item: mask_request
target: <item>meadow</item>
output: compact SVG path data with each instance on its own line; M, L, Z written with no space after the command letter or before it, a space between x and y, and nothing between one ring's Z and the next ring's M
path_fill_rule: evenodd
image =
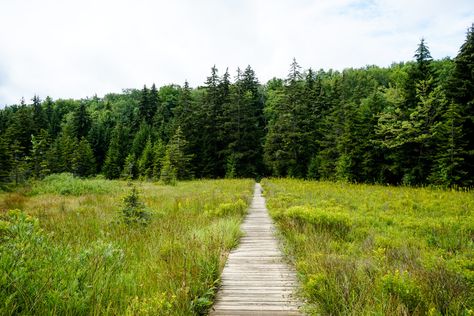
M75 178L68 174L50 175L45 179L13 192L0 193L0 315L7 315L87 315L204 315L212 303L227 254L236 245L241 234L239 226L252 196L253 180L210 180L179 182L175 187L146 182L111 181L98 178L86 180Z
M269 211L276 222L285 244L285 252L296 267L301 284L301 294L307 302L306 312L316 315L474 315L474 196L471 190L463 192L428 188L415 188L279 179L263 179L263 185Z

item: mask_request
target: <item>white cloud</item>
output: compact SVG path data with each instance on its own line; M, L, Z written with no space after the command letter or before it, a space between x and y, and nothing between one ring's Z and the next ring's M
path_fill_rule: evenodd
M410 60L421 37L425 37L434 57L455 56L465 37L465 31L474 20L474 8L471 1L457 0L410 1L406 0L239 0L218 1L214 0L193 1L189 0L163 1L141 0L0 0L0 105L16 103L23 96L28 100L35 94L56 98L83 97L110 92L119 92L123 88L137 87L154 82L158 85L173 83L181 84L187 78L193 86L202 84L214 64L223 72L228 65L233 76L237 66L245 67L250 63L263 83L274 76L286 76L289 64L294 56L305 68L332 68L359 67L369 64L388 65L394 61Z

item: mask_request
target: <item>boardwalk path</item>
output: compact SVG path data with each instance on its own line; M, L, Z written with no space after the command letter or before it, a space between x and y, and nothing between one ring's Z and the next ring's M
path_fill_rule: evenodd
M262 189L260 184L256 184L253 199L247 216L242 225L245 235L241 240L239 247L230 253L225 267L222 274L222 284L216 302L209 315L302 315L298 310L299 303L294 297L293 293L296 287L296 277L294 271L283 261L274 232L275 228L268 214L265 204L265 200L261 193Z

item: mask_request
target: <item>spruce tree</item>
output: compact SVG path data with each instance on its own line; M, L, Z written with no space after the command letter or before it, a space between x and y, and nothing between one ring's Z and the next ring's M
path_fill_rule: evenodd
M451 77L449 83L447 95L456 108L455 112L462 118L462 128L461 133L463 137L462 146L462 153L459 158L462 159L460 169L466 172L462 178L455 181L464 185L473 185L474 173L474 23L467 31L466 39L454 60L455 66Z
M153 145L151 139L151 137L149 137L139 159L138 164L138 168L140 176L141 177L146 180L148 180L152 179L153 175L153 165L154 161L153 152Z
M113 130L111 139L109 147L106 156L103 169L104 175L109 179L116 179L120 177L126 153L124 149L124 142L125 132L123 127L119 123Z
M72 165L72 170L75 175L81 177L86 177L94 175L96 172L96 161L91 147L87 139L83 137L79 142L73 156Z
M46 154L49 148L49 135L46 130L42 129L37 136L33 135L31 137L32 147L30 151L30 156L29 156L31 167L32 174L33 178L37 179L41 179L49 173L48 162L46 158Z
M197 169L202 177L220 177L224 176L224 164L219 162L220 151L219 144L219 128L218 123L221 118L221 113L222 107L221 100L222 94L221 96L222 87L219 86L220 81L217 68L215 66L211 68L211 75L207 78L206 87L202 108L202 121L203 125L201 126L199 148L200 146L200 162Z
M165 156L166 152L166 147L161 139L158 139L155 143L153 147L153 177L155 180L159 180L161 175L161 171L163 164L163 160Z
M191 155L187 154L187 142L185 139L180 127L178 127L175 133L166 147L166 153L163 159L163 165L161 175L165 174L166 177L168 177L172 174L174 174L178 180L188 179L192 177L192 174L189 165L191 159Z
M82 138L87 136L91 127L91 119L89 114L87 111L85 102L81 102L77 108L73 113L71 121L71 136L78 140Z
M10 172L12 168L12 161L11 152L8 147L7 143L1 135L0 136L0 188L6 183L8 183L10 178Z
M35 95L32 100L33 102L33 131L37 134L39 133L41 129L47 129L48 127L48 122L46 114L43 109L42 106L41 100L40 100L39 96Z
M150 117L151 113L150 106L150 96L149 89L148 89L145 84L142 90L141 89L140 98L138 104L138 121L136 124L137 126L143 122L144 122L150 125L152 122L153 117Z

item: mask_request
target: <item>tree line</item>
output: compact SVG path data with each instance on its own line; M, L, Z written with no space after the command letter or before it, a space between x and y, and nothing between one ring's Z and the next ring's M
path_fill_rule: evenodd
M186 81L183 86L173 85L125 90L121 93L78 100L69 100L33 97L29 105L24 101L0 110L0 183L20 183L30 178L39 179L51 173L69 172L82 177L101 174L110 179L118 178L172 181L177 179L270 176L341 180L358 182L418 185L431 184L445 186L472 186L474 179L474 25L468 29L465 41L454 59L434 60L423 38L415 51L414 61L395 63L388 67L370 66L342 71L303 69L294 59L286 79L274 78L262 85L251 66L232 75L226 70L221 76L215 66L202 87L191 88Z

